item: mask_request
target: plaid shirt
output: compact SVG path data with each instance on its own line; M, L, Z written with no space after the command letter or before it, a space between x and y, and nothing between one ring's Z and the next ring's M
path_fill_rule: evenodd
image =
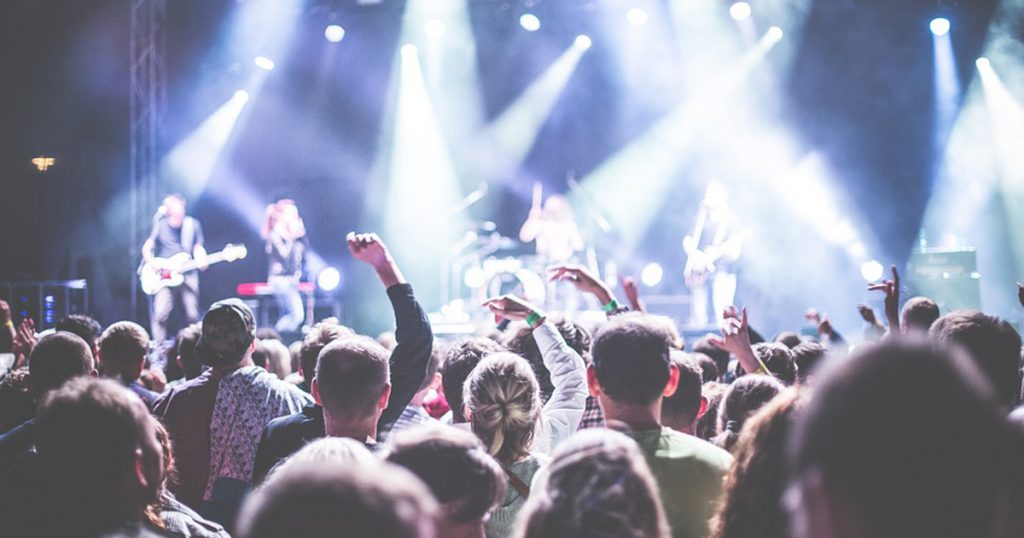
M578 429L601 428L605 427L605 419L596 397L588 396L586 400L586 407Z
M387 429L386 434L382 432L381 441L386 440L392 433L397 432L417 426L425 424L438 423L438 421L429 415L422 406L407 405L396 421Z

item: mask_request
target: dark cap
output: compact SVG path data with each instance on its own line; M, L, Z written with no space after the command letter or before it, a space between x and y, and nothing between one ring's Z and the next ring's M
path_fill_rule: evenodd
M215 367L232 366L241 361L255 339L256 326L253 315L249 307L239 299L232 298L216 302L209 309L202 319L201 335L195 346L195 356L205 364Z

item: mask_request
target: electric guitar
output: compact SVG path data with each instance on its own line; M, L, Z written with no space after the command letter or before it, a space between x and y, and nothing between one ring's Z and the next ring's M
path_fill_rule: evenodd
M154 258L145 264L138 270L142 291L148 295L153 295L162 289L180 286L184 281L184 274L198 268L199 264L187 253L182 252L168 258ZM223 262L233 262L247 257L247 248L243 245L227 244L222 251L207 255L205 262L208 266Z

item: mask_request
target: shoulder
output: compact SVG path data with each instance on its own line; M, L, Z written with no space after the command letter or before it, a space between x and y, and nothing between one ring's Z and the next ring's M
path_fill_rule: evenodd
M730 453L706 441L694 436L681 433L665 427L662 432L662 438L667 449L669 457L685 458L702 462L712 467L725 471L732 465L733 459Z
M180 384L175 385L156 397L152 405L153 412L158 416L166 413L170 408L175 406L178 402L190 400L198 395L211 390L216 390L216 385L209 371L198 377Z

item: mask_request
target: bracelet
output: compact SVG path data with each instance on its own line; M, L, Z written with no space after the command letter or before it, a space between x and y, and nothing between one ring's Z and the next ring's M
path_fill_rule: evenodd
M607 304L603 305L603 309L606 314L609 314L619 309L619 305L613 297Z
M14 328L14 325L12 320L8 320L4 325L4 327L9 329Z
M530 313L530 315L525 319L526 323L531 327L533 327L545 316L535 311Z

